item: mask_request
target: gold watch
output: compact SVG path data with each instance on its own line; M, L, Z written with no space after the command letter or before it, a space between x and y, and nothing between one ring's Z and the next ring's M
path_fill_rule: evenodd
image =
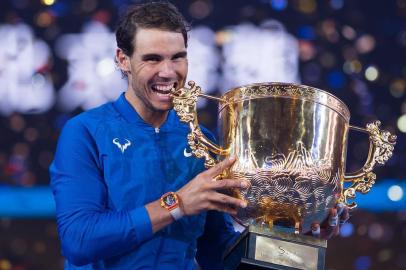
M160 203L161 207L162 207L168 210L173 218L177 220L181 219L184 215L184 214L180 207L180 199L178 195L174 192L168 192L161 196Z

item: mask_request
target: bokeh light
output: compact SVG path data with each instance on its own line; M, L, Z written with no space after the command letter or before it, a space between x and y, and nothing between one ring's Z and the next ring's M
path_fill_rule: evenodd
M354 232L354 228L353 224L352 224L348 222L346 223L345 223L341 226L340 227L340 236L343 237L350 237Z
M369 66L365 71L365 78L370 81L374 81L377 80L378 76L379 76L379 72L377 68L374 66Z
M270 0L271 7L276 10L279 11L281 11L287 8L288 4L288 1L286 0Z
M402 79L395 79L390 85L390 93L396 98L401 98L404 94L406 86L406 81Z
M41 0L41 2L45 5L49 5L47 6L52 5L55 3L55 0Z
M403 188L398 185L392 185L388 190L387 194L388 198L392 201L400 201L403 197Z
M397 126L400 131L404 133L406 133L406 114L405 114L401 116L400 116L397 121Z
M357 258L354 265L356 270L368 270L370 268L371 264L371 260L370 256L361 256Z
M357 39L356 44L357 51L362 54L368 53L372 51L374 49L375 45L375 40L373 36L369 35L362 35Z

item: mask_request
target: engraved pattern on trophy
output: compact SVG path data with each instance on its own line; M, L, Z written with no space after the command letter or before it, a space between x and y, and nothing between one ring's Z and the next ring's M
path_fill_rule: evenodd
M335 202L341 190L340 183L340 171L332 172L332 167L331 160L327 159L316 160L312 158L311 154L304 146L302 142L298 142L296 149L287 155L281 154L270 155L265 157L263 168L259 168L255 161L252 154L247 150L245 154L246 159L232 168L231 176L236 179L244 179L251 183L250 189L237 191L237 196L246 199L249 203L247 208L239 212L240 221L246 225L253 223L261 224L265 223L272 228L274 222L279 220L290 221L298 232L304 221L307 228L313 220L304 220L303 217L326 212Z

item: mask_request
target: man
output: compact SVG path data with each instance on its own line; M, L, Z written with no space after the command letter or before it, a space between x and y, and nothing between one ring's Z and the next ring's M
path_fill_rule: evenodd
M216 181L212 180L224 169L232 165L234 159L230 158L205 172L203 161L190 156L186 138L189 131L188 126L180 122L173 109L169 89L183 87L187 72L187 24L174 6L168 3L159 2L140 5L130 8L120 21L116 34L118 48L116 54L117 63L128 79L128 89L118 100L82 114L70 120L64 127L51 168L51 182L56 202L58 232L61 240L63 254L66 258L65 269L195 269L194 257L198 257L203 267L213 269L221 266L221 254L234 240L236 235L226 214L236 214L236 207L247 207L244 201L230 197L219 192L231 188L246 188L249 183L227 179Z
M221 189L245 187L247 183L229 180L212 181L222 170L232 164L232 159L223 162L208 171L204 171L203 161L190 156L186 138L189 131L188 126L181 123L172 109L172 102L169 94L171 87L182 87L187 74L187 25L175 7L167 3L151 3L131 8L120 22L116 34L118 47L116 57L120 68L128 77L128 89L117 101L79 115L67 123L61 135L54 161L50 168L53 190L56 202L58 230L61 240L63 254L66 258L65 269L77 269L84 264L89 269L193 269L198 237L203 233L207 210L217 210L234 214L236 207L245 207L245 202L219 193ZM211 224L225 228L231 224L222 214L214 213ZM225 237L215 236L224 249L235 234L230 229Z

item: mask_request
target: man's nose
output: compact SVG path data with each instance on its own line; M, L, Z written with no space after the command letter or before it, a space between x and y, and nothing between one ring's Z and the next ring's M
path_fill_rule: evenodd
M171 60L164 60L166 61L162 61L159 68L159 72L158 75L163 78L166 78L175 76L176 74L175 70L174 65Z

